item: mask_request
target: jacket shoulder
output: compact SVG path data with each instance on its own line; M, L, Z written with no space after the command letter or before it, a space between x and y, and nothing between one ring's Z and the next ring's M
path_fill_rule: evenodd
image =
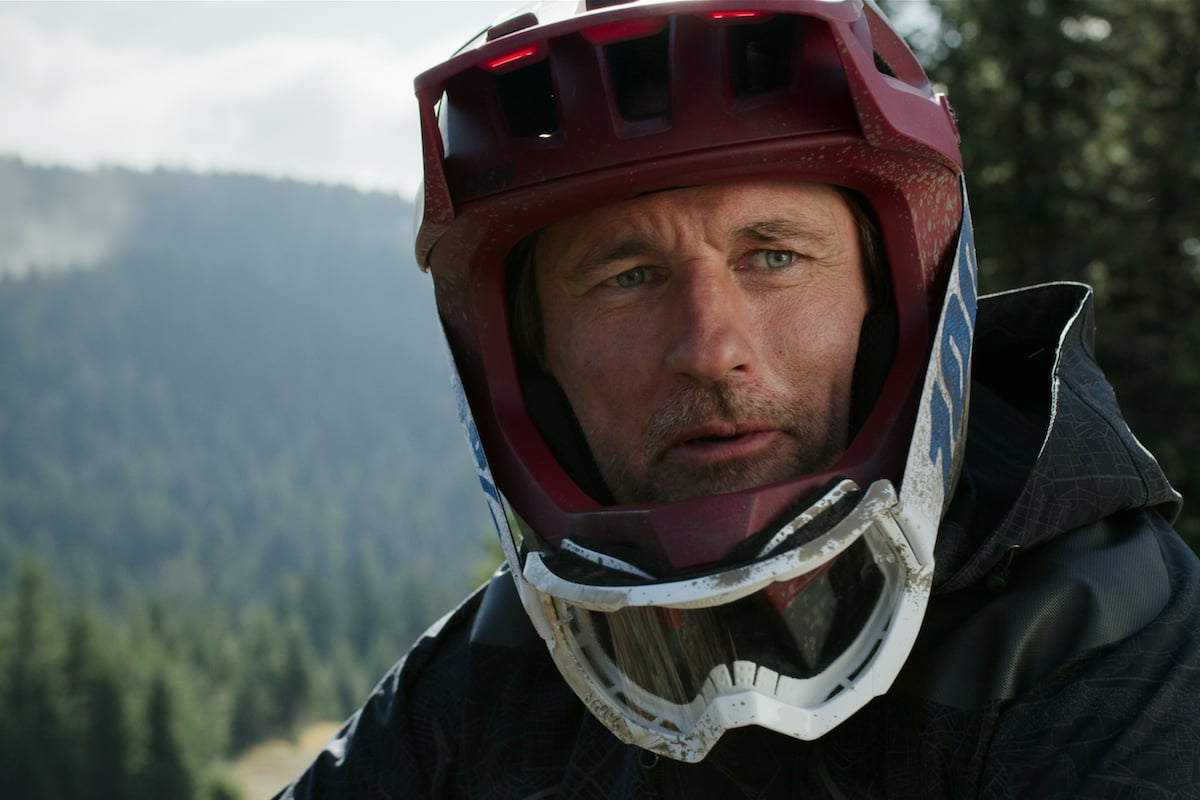
M1200 789L1200 629L1200 563L1165 520L1152 510L1133 509L1110 516L1018 554L996 578L934 599L915 650L890 698L924 720L921 751L927 777L939 774L957 787L956 796L1003 797L1191 797ZM956 735L941 735L953 723Z

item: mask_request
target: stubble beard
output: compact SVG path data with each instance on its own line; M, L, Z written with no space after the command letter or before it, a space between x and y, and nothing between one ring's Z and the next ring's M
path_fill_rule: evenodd
M616 500L626 505L683 500L694 497L738 491L821 471L833 465L845 449L844 435L837 433L833 408L821 414L807 404L763 391L719 383L708 386L684 385L650 418L642 437L643 445L631 459L618 453L594 453L600 471ZM668 451L685 430L713 421L765 424L785 434L778 447L764 453L702 465L679 463L668 458ZM795 451L789 455L779 450L790 443Z

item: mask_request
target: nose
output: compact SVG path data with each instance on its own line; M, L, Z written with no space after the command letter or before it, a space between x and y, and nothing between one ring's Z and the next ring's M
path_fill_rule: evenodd
M689 263L678 270L668 300L671 305L668 347L665 366L674 375L706 385L750 372L753 366L752 310L748 298L724 264L703 264Z

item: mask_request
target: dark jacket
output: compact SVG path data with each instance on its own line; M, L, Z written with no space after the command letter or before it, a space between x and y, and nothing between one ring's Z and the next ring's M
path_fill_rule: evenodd
M934 593L917 644L893 689L816 742L801 742L755 727L728 732L700 765L660 759L618 741L590 716L561 679L521 609L510 578L504 574L473 596L419 641L284 798L614 798L649 797L1150 798L1200 797L1200 631L1198 561L1169 526L1180 503L1155 461L1131 434L1092 354L1092 293L1082 285L1058 284L983 298L979 308L966 465L937 542Z

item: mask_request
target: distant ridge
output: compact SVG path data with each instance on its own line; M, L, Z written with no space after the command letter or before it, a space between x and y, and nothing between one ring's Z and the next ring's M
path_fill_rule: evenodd
M431 286L411 258L412 205L395 196L248 176L109 169L85 172L0 158L0 578L30 548L80 592L118 605L130 595L151 592L180 602L249 602L278 590L281 581L300 580L315 594L379 593L401 608L413 633L462 593L484 547L488 523L453 409L443 341L436 325Z

